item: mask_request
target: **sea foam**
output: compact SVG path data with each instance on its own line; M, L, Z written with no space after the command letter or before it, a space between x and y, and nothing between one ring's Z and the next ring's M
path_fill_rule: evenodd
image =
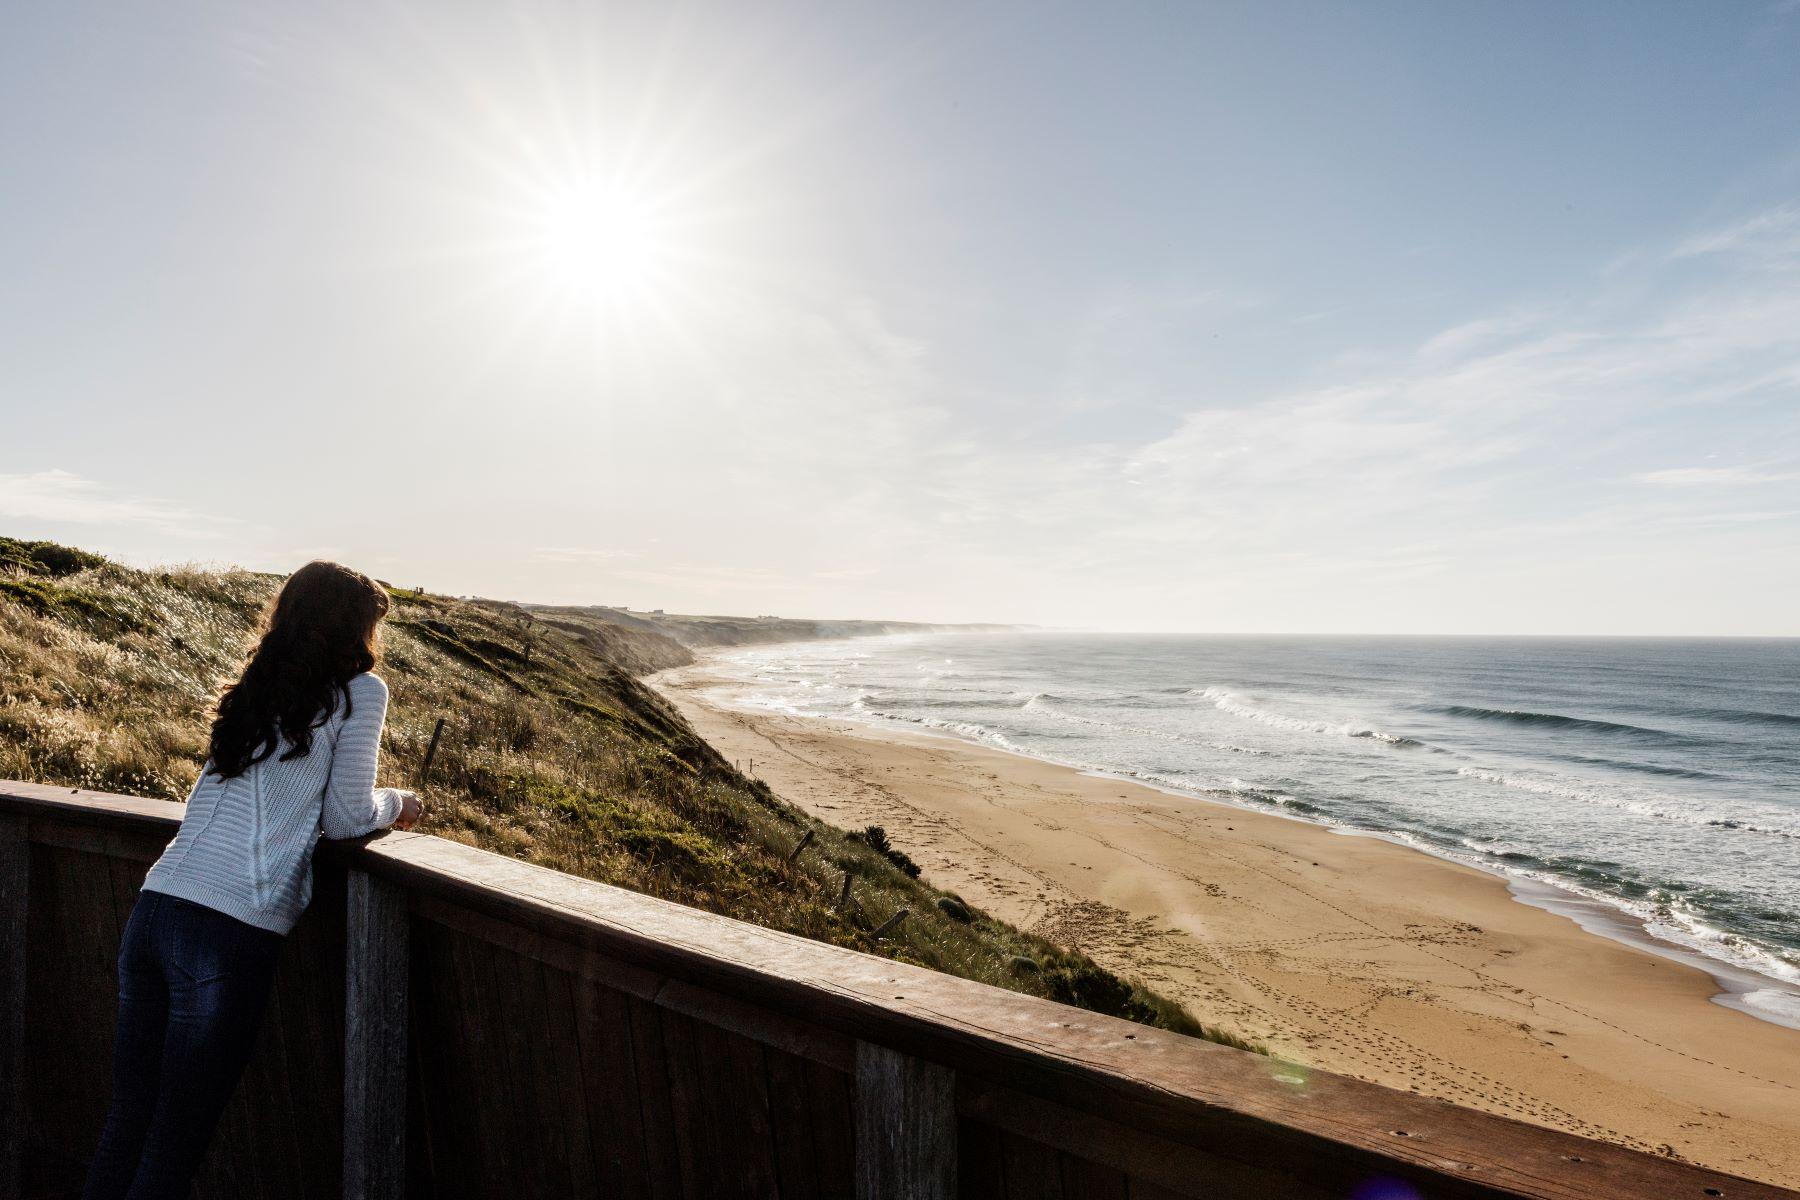
M1239 717L1275 727L1301 732L1310 732L1377 741L1396 746L1415 747L1425 744L1414 738L1392 734L1353 723L1336 723L1304 720L1261 708L1239 694L1214 686L1190 690L1188 694L1212 701L1215 708Z

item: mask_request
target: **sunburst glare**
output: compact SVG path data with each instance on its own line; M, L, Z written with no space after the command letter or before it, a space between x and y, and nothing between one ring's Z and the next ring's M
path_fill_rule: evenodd
M669 286L677 255L673 232L662 205L646 192L614 180L586 180L544 195L533 217L532 243L546 280L566 302L614 310L653 300Z

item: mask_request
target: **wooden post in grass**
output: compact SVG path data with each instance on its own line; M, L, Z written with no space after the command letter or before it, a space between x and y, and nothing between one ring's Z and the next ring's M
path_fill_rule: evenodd
M436 722L431 739L418 775L419 782L423 784L430 769L439 745L440 740L447 723L446 718L439 717Z
M900 924L909 914L909 908L902 907L873 930L871 934L872 938L878 939L886 933Z
M849 870L845 870L836 907L843 910L848 904L851 897L853 878L852 874Z
M786 857L786 862L793 863L798 857L815 839L815 831L808 829Z

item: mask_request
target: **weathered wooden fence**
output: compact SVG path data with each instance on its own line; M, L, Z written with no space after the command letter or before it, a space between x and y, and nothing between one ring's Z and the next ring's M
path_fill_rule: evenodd
M425 836L391 833L362 846L327 844L319 853L314 904L287 944L257 1056L216 1138L198 1194L204 1197L603 1197L726 1200L733 1197L1030 1200L1545 1197L1563 1200L1752 1200L1797 1194L785 935ZM144 871L172 835L182 809L176 804L0 781L0 1195L56 1196L77 1185L106 1110L119 937Z

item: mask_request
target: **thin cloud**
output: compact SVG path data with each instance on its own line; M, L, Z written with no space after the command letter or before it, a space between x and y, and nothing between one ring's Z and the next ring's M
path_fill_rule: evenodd
M0 474L0 517L17 520L94 525L141 526L179 537L202 539L217 538L240 523L234 519L203 514L159 499L126 495L106 485L58 468L23 474Z
M613 548L556 547L538 547L533 552L533 557L538 561L561 564L575 564L605 562L633 559L641 557L640 552Z
M727 592L778 586L789 582L784 572L766 567L715 566L689 563L677 563L654 569L632 569L619 572L616 578L631 582L670 586L702 586Z
M1716 468L1694 467L1667 469L1636 474L1632 478L1638 482L1664 486L1692 487L1743 486L1790 481L1800 477L1800 473L1788 472L1770 472L1742 466Z
M1721 527L1747 525L1757 525L1788 520L1800 515L1800 510L1778 510L1774 511L1750 511L1709 513L1665 518L1665 524L1690 527Z
M1717 255L1730 255L1782 259L1800 255L1800 205L1784 205L1757 214L1731 225L1704 233L1682 243L1671 254L1672 260Z

